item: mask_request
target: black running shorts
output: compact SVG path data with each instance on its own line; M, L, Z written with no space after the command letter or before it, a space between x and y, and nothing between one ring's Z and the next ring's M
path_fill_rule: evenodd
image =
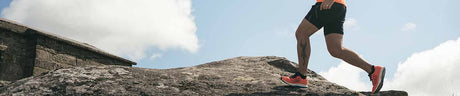
M324 34L325 36L331 33L334 33L343 34L343 25L345 20L346 10L346 6L342 4L338 3L334 3L331 8L332 9L324 10L320 10L320 8L321 2L319 2L312 6L312 7L308 13L305 17L306 21L307 20L314 25L319 29L323 27L324 27Z

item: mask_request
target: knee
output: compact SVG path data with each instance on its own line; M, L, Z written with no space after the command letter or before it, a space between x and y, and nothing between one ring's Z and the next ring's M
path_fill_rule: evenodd
M300 31L296 31L295 35L298 42L299 41L301 40L306 37L302 36L302 33Z
M298 29L295 34L297 40L300 41L298 40L303 40L309 38L312 34L306 31L302 31L302 29Z
M341 58L342 56L343 49L339 47L335 48L328 48L328 53L329 51L330 55L336 58Z

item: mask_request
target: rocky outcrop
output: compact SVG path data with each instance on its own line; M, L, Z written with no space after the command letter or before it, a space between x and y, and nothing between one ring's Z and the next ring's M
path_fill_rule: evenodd
M8 81L1 81L0 79L0 88L1 88L9 84L11 83Z
M296 70L297 65L285 58L272 56L264 57L240 57L219 61L213 62L191 67L168 69L153 69L137 68L124 66L106 65L79 67L74 67L56 70L19 80L12 83L6 83L7 85L0 88L0 95L172 95L204 95L208 96L223 95L235 96L240 95L320 95L368 95L371 93L362 92L362 93L347 89L347 88L328 81L326 79L312 71L308 70L309 88L300 88L287 86L279 80L279 76L290 75ZM372 94L383 96L407 96L407 93L403 91L388 91L381 94Z

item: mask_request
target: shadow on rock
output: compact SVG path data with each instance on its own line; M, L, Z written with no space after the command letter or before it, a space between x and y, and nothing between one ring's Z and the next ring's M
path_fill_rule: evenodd
M290 86L287 85L283 86L277 86L271 89L275 90L276 91L264 92L247 93L231 93L225 96L252 96L256 95L260 96L263 95L261 96L272 95L287 95L298 96L300 92L301 93L305 93L308 91L304 90L301 90L305 88Z
M369 96L408 96L408 93L404 91L390 90L388 91L382 91L376 94L371 94L371 92L360 92L363 94Z
M281 96L279 95L286 96L342 96L345 94L341 93L329 93L313 92L308 92L307 89L309 88L304 88L292 86L287 85L283 86L277 86L271 89L275 90L276 91L264 92L244 93L232 93L225 96ZM356 93L354 94L350 94L346 96L358 96L361 94Z

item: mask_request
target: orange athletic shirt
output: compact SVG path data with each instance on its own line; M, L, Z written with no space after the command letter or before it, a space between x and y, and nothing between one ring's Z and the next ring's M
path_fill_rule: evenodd
M334 2L340 3L346 5L345 0L334 0ZM317 0L317 2L323 2L325 0Z

